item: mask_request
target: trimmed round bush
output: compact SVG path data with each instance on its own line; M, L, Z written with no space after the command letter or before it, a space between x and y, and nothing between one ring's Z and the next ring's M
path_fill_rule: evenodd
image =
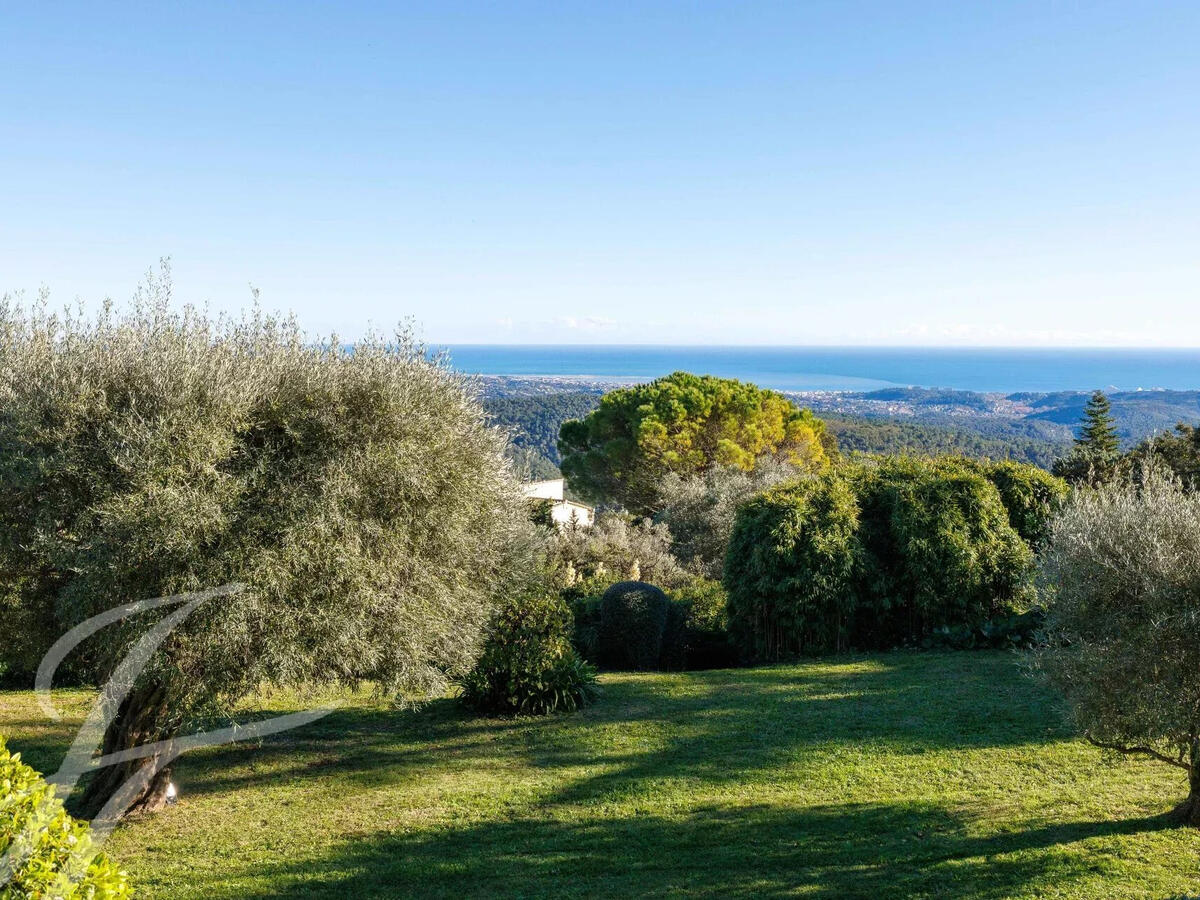
M670 601L662 590L650 584L639 581L625 581L616 583L607 589L601 599L600 610L600 643L601 655L606 665L616 669L651 670L658 666L670 609Z
M571 643L572 615L565 602L556 594L533 592L504 603L494 618L484 651L474 669L462 679L462 700L469 706L482 713L535 715L575 711L595 698L595 669L580 657Z
M0 859L7 853L13 870L8 883L0 883L0 898L63 898L67 900L113 900L132 897L126 874L104 855L96 852L87 823L75 820L66 813L53 788L32 768L21 761L19 754L11 754L0 737Z

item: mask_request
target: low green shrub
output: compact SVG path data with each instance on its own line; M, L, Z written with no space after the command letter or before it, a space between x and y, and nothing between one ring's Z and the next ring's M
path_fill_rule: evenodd
M595 669L578 654L570 642L572 615L562 598L547 591L534 591L517 596L503 604L494 617L482 655L476 665L461 681L463 702L481 713L536 715L573 711L592 701L597 692Z
M601 597L597 595L574 597L568 601L574 622L571 640L577 652L587 661L599 664L601 648L600 633L601 621L600 617Z
M1045 611L1036 607L1027 611L991 619L977 626L942 626L933 630L922 643L922 649L953 649L958 650L981 649L1032 649L1044 641Z
M638 670L653 670L658 666L671 605L665 593L653 585L639 581L624 581L613 585L605 591L600 604L600 657L606 666L617 669Z
M61 898L65 900L117 900L133 896L126 874L103 854L96 853L88 825L69 816L51 786L35 771L21 761L19 754L11 754L0 737L0 861L0 899L9 900L33 900L37 898ZM12 871L6 883L1 880Z

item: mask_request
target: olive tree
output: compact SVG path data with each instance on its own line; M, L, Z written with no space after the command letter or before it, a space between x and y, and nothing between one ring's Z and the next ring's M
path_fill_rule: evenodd
M117 605L238 582L246 589L207 602L171 633L137 680L103 738L105 754L181 734L199 717L223 710L263 683L372 682L396 694L435 691L473 666L494 601L511 573L524 566L525 507L506 460L506 438L486 422L470 382L427 354L403 331L388 338L373 336L347 349L335 340L313 345L291 320L254 312L239 320L214 319L196 310L172 311L167 279L152 280L125 312L58 313L5 301L0 308L0 592L14 620L49 632L2 633L0 656L27 658L74 624ZM108 628L82 648L76 669L98 684L105 680L151 622L142 614ZM90 784L82 807L92 810L148 760L103 769ZM163 769L134 808L161 806L169 774Z
M1126 480L1079 492L1054 522L1039 563L1047 605L1047 639L1034 658L1036 668L1065 695L1074 722L1092 743L1121 753L1144 755L1182 769L1188 777L1189 795L1175 811L1184 822L1200 826L1200 622L1200 496L1186 493L1180 484L1160 472L1144 472L1141 485Z

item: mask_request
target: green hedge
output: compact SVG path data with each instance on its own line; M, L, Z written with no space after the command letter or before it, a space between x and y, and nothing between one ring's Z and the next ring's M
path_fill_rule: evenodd
M96 853L87 824L74 819L66 813L52 786L48 785L37 772L20 760L19 754L11 754L0 737L0 857L11 853L12 876L7 883L0 883L0 898L11 900L62 898L66 900L116 900L133 896L126 874L104 855ZM0 862L0 880L6 873L6 867Z
M781 486L755 498L740 509L726 560L724 581L729 597L730 629L746 656L771 660L796 653L918 644L939 628L974 627L1021 610L1029 598L1032 551L1013 525L997 486L976 467L960 461L897 458L874 463L842 467L821 477Z

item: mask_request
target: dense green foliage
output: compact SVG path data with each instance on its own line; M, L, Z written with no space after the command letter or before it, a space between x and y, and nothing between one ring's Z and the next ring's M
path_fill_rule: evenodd
M1122 480L1079 492L1054 523L1048 544L1039 560L1048 600L1047 640L1037 658L1039 668L1068 699L1075 724L1095 742L1129 753L1143 753L1183 769L1189 776L1190 794L1177 813L1189 823L1200 825L1200 599L1200 497L1159 473L1147 472L1140 484Z
M641 514L655 510L660 480L670 473L693 474L717 465L752 470L763 456L781 456L797 465L818 469L826 465L834 448L820 420L777 393L734 380L678 372L643 385L613 391L604 396L598 408L583 419L565 422L560 434L561 467L573 488L597 502L616 503Z
M225 707L262 682L373 681L389 691L434 691L474 664L495 598L527 563L521 539L526 509L505 459L506 438L488 425L466 379L426 356L405 334L364 340L348 351L339 344L313 345L291 323L256 314L241 321L211 321L195 311L171 312L166 284L156 285L124 316L105 309L94 321L0 304L0 576L22 623L47 622L48 631L3 632L0 658L30 660L69 626L118 604L241 582L247 590L206 603L177 628L141 676L105 737L105 752L172 735L197 715ZM89 676L102 681L147 625L143 616L108 628L79 661ZM129 774L115 765L91 781L94 800ZM152 790L165 788L165 771Z
M639 581L626 581L614 584L605 591L600 601L599 652L607 667L625 670L652 670L658 667L669 613L670 603L665 593L654 585Z
M1052 517L1068 498L1070 490L1065 481L1035 466L1003 461L997 462L974 463L974 467L996 486L1014 529L1035 551L1045 539Z
M972 627L1015 611L1027 597L1032 552L1012 526L997 488L974 468L959 461L899 458L868 465L844 466L820 477L782 485L750 501L740 510L726 558L724 580L729 596L730 629L748 655L769 660L794 653L919 643L936 629L964 625Z
M534 715L573 711L590 702L595 696L595 670L577 654L571 643L572 617L567 605L557 593L534 589L502 603L491 624L483 653L473 669L462 680L462 699L468 706L482 713Z
M117 900L133 896L125 873L103 854L97 852L87 824L74 819L66 813L52 786L47 784L34 769L22 762L19 754L12 754L0 735L0 899L5 900Z
M728 630L727 594L720 581L699 577L691 580L670 592L671 610L660 665L663 669L692 670L729 667L738 664L739 654Z
M739 510L725 561L724 581L728 593L730 629L749 657L773 659L794 651L846 648L855 630L850 623L857 611L856 581L859 565L859 508L854 485L840 472L779 486L751 500Z

